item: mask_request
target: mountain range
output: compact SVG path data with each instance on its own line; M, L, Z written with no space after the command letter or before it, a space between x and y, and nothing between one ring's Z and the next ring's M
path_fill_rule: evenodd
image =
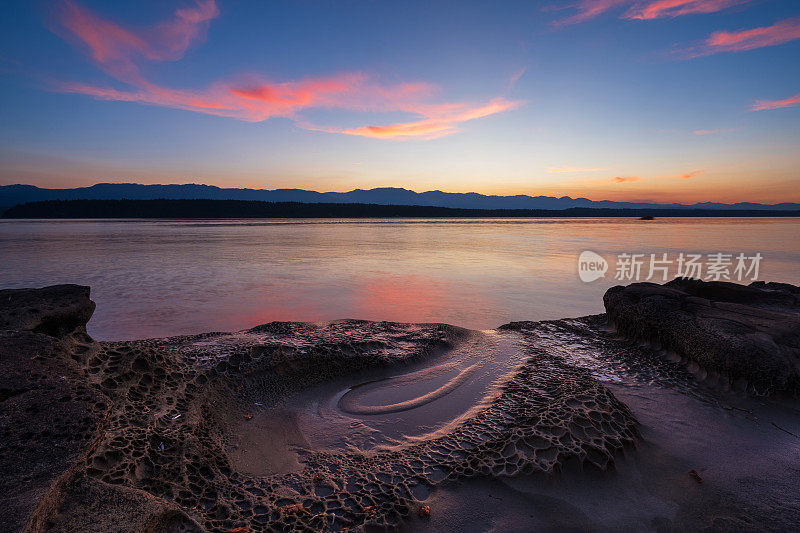
M92 186L66 189L49 189L20 184L0 186L0 213L17 204L36 201L85 199L102 200L203 199L317 203L350 203L442 207L476 209L536 209L559 210L573 208L646 209L714 209L737 210L800 210L800 203L763 204L744 202L730 204L707 202L690 204L670 203L666 204L633 202L597 201L582 198L518 195L509 196L487 195L476 193L453 193L438 191L417 192L402 188L391 188L357 189L347 192L321 192L298 189L273 189L223 188L207 185L193 184L146 185L131 183L99 183Z

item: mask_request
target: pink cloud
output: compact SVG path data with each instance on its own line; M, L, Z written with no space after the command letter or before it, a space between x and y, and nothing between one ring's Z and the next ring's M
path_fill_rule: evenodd
M689 179L697 176L703 173L705 171L701 170L695 170L697 171L692 171L687 173L681 174L677 176L667 176L667 178L672 177L676 177L680 179Z
M800 105L800 93L791 97L781 100L776 100L772 101L768 100L757 100L750 109L753 110L770 110L796 106Z
M425 118L415 121L384 126L370 126L357 128L337 130L327 130L340 133L382 139L406 139L410 138L433 139L448 135L457 131L457 125L464 122L485 117L505 111L518 108L522 102L509 101L502 98L496 98L487 104L481 105L474 105L460 104L457 110L453 110L449 105L446 110L423 113Z
M653 185L657 182L692 179L705 173L705 169L698 169L678 174L660 175L654 175L648 176L640 174L628 175L620 175L612 177L606 177L586 179L578 181L569 181L569 186L592 187L599 187L617 189L619 184L626 184L641 183L641 185L623 185L622 188L629 189L636 189Z
M750 3L754 0L657 0L655 1L638 3L632 7L625 13L624 18L640 20L648 20L666 17L672 18L684 15L714 13L735 6Z
M194 42L203 40L211 20L219 14L214 0L195 0L195 7L177 10L172 20L166 21L140 31L126 28L98 16L87 9L69 0L64 0L59 6L57 14L60 24L70 37L87 49L90 56L105 72L122 81L133 83L140 83L144 81L135 60L139 58L154 61L174 61L180 59Z
M205 89L196 91L168 88L147 82L128 91L73 82L57 82L54 88L61 92L84 94L101 100L124 101L181 109L253 122L263 121L273 117L297 118L298 112L313 108L335 108L362 111L404 111L417 114L426 114L429 109L438 109L444 107L416 104L418 100L430 94L433 88L427 84L412 84L380 85L371 82L367 76L361 73L346 73L328 77L276 83L250 78L218 82Z
M676 175L667 175L657 176L647 179L650 180L677 179L689 179L695 177L704 173L705 171L701 169L688 172ZM616 176L609 181L612 183L625 183L642 181L644 178L637 176Z
M576 3L569 6L579 12L565 19L553 22L553 26L561 26L585 22L603 14L612 9L632 3L632 0L581 0Z
M751 50L759 48L777 45L800 39L800 16L781 21L769 26L731 32L727 31L718 31L711 34L704 43L691 49L683 51L687 58L691 58L705 56L723 52L738 52Z
M82 83L68 82L62 82L57 84L56 88L62 92L88 95L101 100L107 100L133 102L164 106L196 111L223 116L234 116L234 107L215 100L208 96L187 91L163 88L151 85L141 91L122 91L111 88L98 87Z
M149 28L133 30L104 19L69 0L65 0L58 11L59 33L78 44L101 69L115 79L129 86L126 90L75 82L54 82L54 89L62 92L84 94L98 99L129 102L168 107L248 121L262 121L274 117L289 117L303 128L379 138L432 139L458 131L457 124L519 107L520 103L497 98L485 104L451 103L430 104L426 102L437 90L436 86L425 82L382 84L359 72L291 81L277 82L254 76L218 81L203 89L191 90L164 87L145 79L139 67L142 61L179 61L192 44L204 40L210 21L219 14L214 0L195 0L194 7L177 10L171 19ZM309 125L298 116L300 112L314 108L332 108L371 112L402 111L421 118L407 123L347 129L321 128Z
M623 13L620 18L632 20L649 20L668 17L676 17L686 15L712 13L736 6L751 3L755 0L581 0L573 4L563 7L575 9L577 13L567 18L554 22L553 25L560 26L585 22L604 14L609 11L627 6L629 6L628 10Z

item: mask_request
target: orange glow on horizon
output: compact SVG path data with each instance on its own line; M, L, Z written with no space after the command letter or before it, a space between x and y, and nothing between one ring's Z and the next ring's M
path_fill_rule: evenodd
M391 179L381 178L355 180L343 186L340 181L332 181L316 176L294 176L290 187L323 192L347 192L357 188L364 189L399 186L418 192L438 190L444 192L510 196L518 195L584 198L596 201L610 200L614 201L660 203L678 203L717 202L721 203L752 202L771 204L790 202L800 203L800 196L795 181L789 178L767 182L749 179L748 172L703 175L696 171L679 174L650 177L639 175L619 176L623 180L617 180L613 177L593 180L555 182L543 179L535 185L500 180L495 182L456 180L441 177L416 180L413 184L401 184ZM25 181L44 188L83 187L99 183L183 184L200 183L223 188L277 189L287 187L285 181L268 181L255 177L232 176L228 173L210 173L189 180L185 173L165 172L148 172L126 177L94 171L87 173L52 173L47 177ZM20 183L19 179L0 174L0 183Z

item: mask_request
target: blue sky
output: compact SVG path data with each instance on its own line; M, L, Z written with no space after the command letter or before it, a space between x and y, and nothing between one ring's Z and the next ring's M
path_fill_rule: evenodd
M0 26L0 184L27 183L50 187L82 186L102 181L153 183L196 183L263 188L296 187L326 191L399 185L410 189L584 196L589 198L660 201L800 201L800 3L780 0L576 0L544 2L251 2L237 0L118 3L77 1L11 2Z

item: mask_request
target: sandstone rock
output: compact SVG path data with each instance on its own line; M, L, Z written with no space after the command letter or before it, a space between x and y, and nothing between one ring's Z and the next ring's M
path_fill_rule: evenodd
M192 533L205 531L196 522L176 506L140 490L109 484L89 477L76 468L75 474L53 488L53 497L42 506L28 529L32 531L46 531L56 533L71 533L79 531L85 533L128 532L147 533Z
M90 287L75 285L58 285L37 289L22 289L0 290L0 330L32 331L56 337L60 337L80 327L84 327L93 314L96 305L89 299Z
M88 447L99 437L99 430L110 404L107 399L88 384L76 359L93 348L94 343L85 333L84 327L94 309L87 287L69 285L27 290L0 290L0 362L0 488L5 503L0 509L0 531L21 531L33 522L41 505L53 496L52 488L70 476L72 467L84 458Z
M800 390L800 307L797 302L798 288L784 284L757 284L746 286L724 282L703 282L698 280L678 279L663 285L648 283L635 283L625 287L616 285L605 293L604 302L609 319L622 334L638 340L653 343L691 359L708 371L715 371L728 378L732 384L760 394L775 393L799 394Z

